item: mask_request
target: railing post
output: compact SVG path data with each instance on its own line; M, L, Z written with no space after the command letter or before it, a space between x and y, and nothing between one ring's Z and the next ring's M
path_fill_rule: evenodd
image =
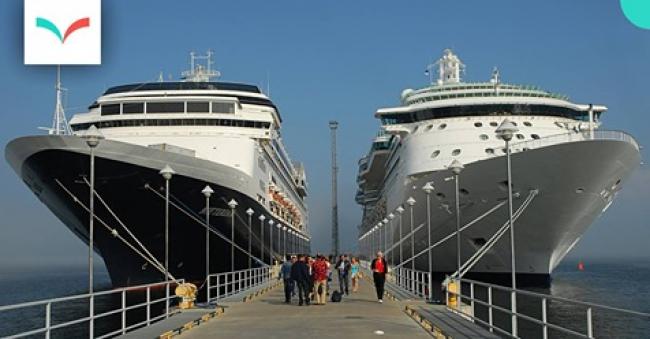
M474 294L474 283L472 282L470 282L470 302L472 314L472 318L474 316L475 312Z
M494 332L493 327L493 317L492 298L492 287L490 286L488 286L488 305L489 327L490 332Z
M50 335L51 331L50 329L51 323L51 302L49 302L46 304L45 313L45 324L46 330L45 337L46 339L50 339Z
M592 338L594 337L594 330L593 325L591 321L591 307L590 307L588 308L587 309L587 337Z
M548 337L547 317L547 300L546 298L542 298L542 320L543 324L542 333L542 337L543 339L547 339Z
M124 335L126 332L126 290L124 289L121 294L122 310L121 321L122 319L122 334Z
M170 285L169 280L166 280L165 283L165 308L166 306L165 310L166 314L165 318L168 318L169 316L169 289Z
M94 337L94 294L90 293L89 308L89 318L90 316L89 323L89 338L93 339Z
M211 277L209 274L207 277L207 287L206 291L207 295L207 303L209 304L211 300L210 296L211 290Z
M432 272L428 272L428 283L429 293L428 297L430 301L433 301L433 285L432 276Z
M146 313L146 320L147 326L150 325L151 313L151 295L150 290L151 292L150 285L148 285L146 291L146 306L147 304Z

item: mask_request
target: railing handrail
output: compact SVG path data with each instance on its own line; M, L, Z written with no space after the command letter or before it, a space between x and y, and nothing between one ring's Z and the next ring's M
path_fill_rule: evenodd
M148 287L152 287L160 285L164 286L168 283L170 284L179 283L184 283L184 279L175 279L168 282L158 282L149 284L145 284L134 286L125 287L102 291L95 292L91 294L89 293L75 295L63 297L59 297L47 299L43 299L34 301L17 303L18 304L0 305L0 312L18 309L20 308L31 307L52 303L89 298L92 296L100 296L119 293L124 291L127 292L135 290L145 289Z
M648 313L609 306L595 303L577 300L530 291L519 289L514 289L515 293L525 295L537 297L541 299L555 300L563 302L571 303L583 306L603 309L620 312L643 317L650 317L650 313ZM479 286L488 287L504 291L510 292L514 291L511 287L487 283L479 281L463 278L461 282L472 283Z

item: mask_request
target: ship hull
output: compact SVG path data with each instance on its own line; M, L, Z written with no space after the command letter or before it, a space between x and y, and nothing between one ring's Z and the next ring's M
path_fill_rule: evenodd
M247 193L252 190L255 180L236 170L222 165L188 156L115 141L103 140L95 152L95 189L97 193L95 201L95 251L103 258L114 287L143 284L163 280L164 276L161 270L143 258L149 252L151 261L164 264L165 252L165 182L158 171L167 164L177 172L170 181L170 198L179 207L169 206L169 272L176 278L182 278L200 284L206 279L206 233L204 225L206 200L201 191L208 184L215 191L210 200L210 227L221 236L210 233L210 273L231 271L231 244L226 239L231 239L232 217L227 202L234 198L239 204L235 210L234 235L235 243L243 250L235 249L234 270L249 268L248 244L250 239L252 256L251 267L258 267L270 262L271 242L269 225L265 223L265 234L262 242L260 221L256 218L261 214L269 215L265 207ZM15 139L7 147L5 156L16 172L44 204L81 240L88 244L89 213L84 206L88 206L90 189L86 181L89 173L89 149L81 138L67 136L40 136ZM292 243L290 238L279 243L277 229L273 229L273 256L276 261L284 251ZM249 217L244 211L250 208L254 211L249 232ZM126 226L135 237L130 236L122 225ZM298 250L297 243L293 242L292 250ZM114 228L120 237L111 233Z
M533 190L536 194L515 223L516 271L522 285L549 285L551 273L594 221L608 208L624 182L641 161L638 149L630 142L610 140L586 140L578 142L565 143L514 153L512 157L512 178L515 197L513 204L515 212ZM502 206L461 232L461 262L465 262L508 221L506 157L500 156L467 164L459 177L461 226L470 223L497 205ZM432 182L436 189L430 194L431 228L432 244L456 231L455 197L455 184L449 170L415 173L396 181L400 186L387 199L387 211L392 211L411 196L416 200L413 210L413 229L421 228L403 242L401 248L401 261L399 246L387 253L387 259L395 265L411 257L411 243L416 254L426 249L428 244L427 221L427 197L421 188L428 182ZM465 276L503 283L508 282L511 270L509 232L496 243ZM457 270L457 247L455 235L432 251L434 275L441 277ZM400 215L395 211L396 218L389 224L386 239L375 237L376 242L386 242L387 248L400 238ZM428 270L428 255L425 251L412 263L406 263L403 267ZM410 207L404 204L405 210L401 216L403 236L411 230ZM609 225L609 227L624 227L624 225Z

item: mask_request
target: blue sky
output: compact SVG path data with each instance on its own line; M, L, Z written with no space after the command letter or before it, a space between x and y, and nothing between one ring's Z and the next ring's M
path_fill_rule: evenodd
M81 111L110 85L155 80L160 72L175 79L187 66L188 52L213 49L224 81L239 81L263 85L270 79L271 94L284 119L283 134L292 158L305 162L310 180L311 227L320 250L329 247L329 119L339 120L340 178L340 220L343 248L352 249L361 212L354 202L356 162L367 150L378 125L372 115L378 107L396 105L402 89L425 86L424 66L439 56L444 48L453 48L467 66L466 80L488 80L493 66L499 66L504 82L531 84L568 95L576 102L606 104L610 110L604 117L605 128L625 130L647 145L650 140L650 97L647 93L650 73L650 31L639 29L626 20L617 1L570 0L524 1L335 1L133 1L103 0L103 66L65 67L62 80L68 89L68 114ZM54 102L54 67L22 66L22 0L0 1L0 59L1 145L18 136L40 133L35 127L50 125ZM0 262L20 252L20 261L83 261L87 249L33 196L3 160L0 164L0 228L3 234L0 249ZM618 200L584 237L572 256L649 256L648 197L649 171L642 166Z

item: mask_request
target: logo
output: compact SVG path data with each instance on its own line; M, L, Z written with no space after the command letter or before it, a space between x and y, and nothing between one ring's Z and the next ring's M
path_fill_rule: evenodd
M650 29L650 1L646 0L620 0L620 4L623 12L627 19L632 23L638 27L644 29Z
M24 0L24 63L28 65L89 65L101 63L101 0Z
M74 32L82 28L90 26L90 19L87 17L79 19L72 23L66 30L64 35L62 36L59 29L55 24L50 21L46 19L41 17L36 17L36 26L48 30L58 37L61 43L65 43L66 39Z

